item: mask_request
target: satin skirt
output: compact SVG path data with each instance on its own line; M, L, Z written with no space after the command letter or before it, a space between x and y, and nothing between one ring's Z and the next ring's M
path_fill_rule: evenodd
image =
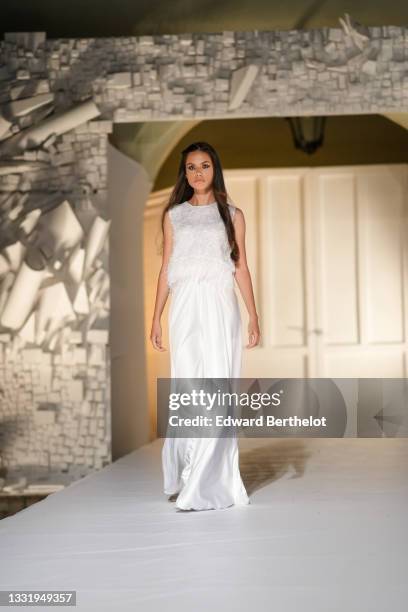
M218 282L194 278L177 283L172 289L169 311L169 334L171 369L171 378L240 378L242 358L242 337L240 312L233 282ZM182 438L166 437L162 449L162 463L164 478L164 492L168 495L179 493L175 504L178 509L191 510L221 509L234 505L246 505L250 503L240 473L238 443L236 436L208 438Z

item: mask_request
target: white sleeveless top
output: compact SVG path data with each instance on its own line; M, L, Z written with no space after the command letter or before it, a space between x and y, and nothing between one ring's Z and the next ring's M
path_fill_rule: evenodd
M231 249L228 240L225 226L219 212L217 203L195 206L186 201L169 209L168 213L172 224L173 234L173 246L167 269L167 283L170 290L185 279L207 280L233 287L235 264L230 255ZM236 207L228 203L232 220L234 217Z

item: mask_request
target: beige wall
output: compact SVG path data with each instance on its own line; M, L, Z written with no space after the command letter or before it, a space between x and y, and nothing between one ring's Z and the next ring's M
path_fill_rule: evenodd
M157 378L170 378L170 365L168 331L168 310L170 299L169 297L162 314L161 322L163 337L162 345L167 349L164 353L154 350L149 339L154 308L158 276L161 265L161 253L162 233L160 223L161 214L165 204L166 198L169 194L169 190L151 194L146 205L144 220L144 258L145 292L144 296L146 317L145 319L147 373L150 432L152 437L156 437L156 388Z

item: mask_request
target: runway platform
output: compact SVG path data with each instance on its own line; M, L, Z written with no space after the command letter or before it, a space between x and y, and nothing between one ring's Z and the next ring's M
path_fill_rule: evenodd
M349 439L276 439L240 440L240 467L251 505L220 510L181 511L162 493L161 449L164 440L158 439L0 523L0 589L76 590L77 610L91 612L117 611L168 612L271 612L406 612L408 593L406 570L408 563L408 441L404 439Z

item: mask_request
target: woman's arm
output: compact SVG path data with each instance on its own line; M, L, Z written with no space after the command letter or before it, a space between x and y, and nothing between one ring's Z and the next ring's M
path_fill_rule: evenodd
M258 319L255 303L251 277L247 264L245 244L245 220L244 215L241 209L236 208L233 222L234 224L236 241L239 249L239 259L236 263L235 278L248 311L249 317L248 331L249 339L249 343L245 348L251 348L259 344L260 334Z
M172 245L173 237L171 221L169 217L169 212L167 211L164 217L163 224L164 239L163 244L163 248L162 263L158 278L155 303L150 339L155 350L164 351L167 349L162 346L162 339L161 316L169 294L169 288L167 282L167 269L172 249Z

